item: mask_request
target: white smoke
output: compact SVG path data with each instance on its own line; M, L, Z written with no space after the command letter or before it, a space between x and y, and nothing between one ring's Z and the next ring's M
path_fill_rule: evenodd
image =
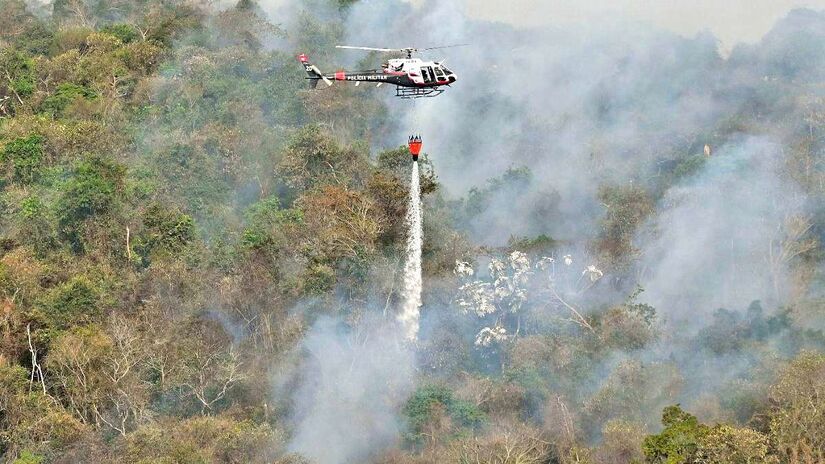
M305 357L296 370L298 388L291 393L295 415L296 429L288 449L321 464L334 464L366 461L375 454L393 445L400 438L402 426L395 413L412 389L414 359L408 344L401 343L401 336L413 342L418 334L422 286L421 254L422 250L422 219L418 162L413 162L409 200L406 222L408 231L402 307L397 319L401 327L384 320L367 320L355 325L353 329L344 329L332 319L323 319L317 322L302 344Z
M406 260L404 268L404 283L402 309L398 317L408 340L415 340L419 327L419 310L421 305L422 279L421 259L422 247L422 216L420 198L419 173L418 162L413 162L410 187L409 201L407 210L406 223L408 231L406 249Z
M801 194L777 173L781 152L780 146L765 139L752 137L720 148L705 164L704 168L694 177L671 189L663 200L662 212L656 220L654 239L645 244L644 262L646 270L641 282L647 300L675 323L703 320L709 313L718 308L738 309L753 300L775 303L784 301L786 295L775 293L786 286L772 284L777 279L781 282L785 277L786 269L775 269L768 265L771 246L781 240L782 226L787 216L802 213Z
M474 18L508 23L519 26L541 26L563 24L579 24L591 22L600 18L621 16L630 20L660 28L689 38L708 29L721 40L723 47L730 48L739 42L756 42L783 16L793 8L824 8L824 0L729 0L722 2L714 0L663 0L656 2L642 2L635 0L559 0L551 2L540 0L516 0L508 3L486 0L468 0L465 13ZM747 20L742 20L742 11L748 11Z
M711 312L721 305L736 310L759 298L772 306L784 300L785 285L778 285L765 260L787 214L801 213L789 181L779 179L776 161L781 158L781 133L773 143L763 139L739 140L718 127L750 101L749 92L782 91L764 83L771 68L762 73L752 57L740 50L737 61L719 56L717 39L709 34L687 38L619 17L525 30L478 20L479 16L463 14L468 1L407 3L397 0L361 0L348 10L341 43L385 47L419 46L423 47L467 43L472 46L420 54L426 59L443 60L460 78L442 97L420 101L412 109L399 103L387 87L368 89L381 94L393 114L390 123L371 141L378 149L393 145L413 128L430 139L432 151L446 154L433 159L446 195L460 196L513 166L528 166L537 180L529 186L559 192L559 211L529 216L517 210L530 196L499 195L490 199L476 221L488 241L500 245L511 235L532 235L542 232L577 246L595 237L604 208L596 199L597 186L633 183L655 190L672 169L667 167L701 154L704 144L713 145L713 155L698 174L666 190L650 224L656 233L638 236L635 244L642 253L638 281L645 289L641 299L654 305L661 319L674 324L687 320L693 328L709 323ZM386 381L397 366L375 361L371 350L364 361L354 361L365 352L335 336L327 343L315 342L317 357L331 358L306 368L307 381L300 392L313 392L298 409L304 412L292 447L322 462L360 462L374 443L386 443L399 431L390 409L363 409L372 420L388 424L387 432L366 438L351 431L353 411L377 392L369 388ZM411 188L402 309L398 317L405 336L416 339L421 301L421 212L417 184ZM578 255L558 257L558 264L589 285L597 280L604 289L613 277L608 269L580 267L590 263ZM376 65L385 57L334 51L320 67L347 66L363 59ZM696 379L735 371L733 360L726 359L691 375ZM294 41L303 31L284 24ZM313 54L330 51L318 47L301 49ZM505 331L489 329L484 336L501 336ZM411 367L411 358L398 363L402 371ZM296 9L314 2L286 2ZM413 167L412 183L418 183L417 166ZM288 21L289 15L281 14L275 22Z
M297 452L318 464L340 464L367 461L376 454L397 443L403 426L395 414L399 406L406 399L413 387L413 356L406 344L400 343L394 325L378 320L367 321L352 329L347 329L332 319L322 319L316 323L301 345L306 356L298 369L298 387L291 392L296 428L289 446L290 452Z

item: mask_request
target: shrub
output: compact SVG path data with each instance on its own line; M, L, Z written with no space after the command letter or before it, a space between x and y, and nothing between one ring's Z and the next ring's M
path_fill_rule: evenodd
M71 176L63 185L62 194L58 200L57 205L58 223L63 237L70 242L75 251L83 250L83 244L78 233L82 221L90 217L110 212L116 204L117 194L122 187L125 170L122 166L106 158L87 155L73 167Z
M58 86L53 95L46 98L41 106L41 110L58 117L71 103L78 99L95 99L98 95L93 91L86 87L70 83L63 83Z
M101 312L98 307L99 293L92 283L83 277L76 277L51 291L43 304L43 309L48 323L52 328L63 329L79 324L89 323L97 319Z
M410 437L413 442L419 442L426 436L434 437L455 435L463 430L476 430L486 423L487 417L475 404L456 398L451 390L443 386L429 385L420 388L415 391L404 407L403 412L408 421ZM433 434L428 431L445 428L441 433ZM448 419L447 424L444 419Z
M665 427L661 434L649 435L643 440L643 452L647 461L651 463L674 463L672 464L691 462L697 452L699 440L709 433L709 427L699 423L696 417L682 410L679 405L664 407L662 418L662 423Z
M135 27L128 24L124 24L111 24L101 29L102 32L112 35L118 38L122 43L127 44L138 39L138 33L135 28Z
M194 219L190 216L170 209L166 209L161 205L156 203L148 207L143 216L144 229L135 245L135 250L141 255L147 258L151 255L160 256L175 256L182 252L195 238L196 232Z

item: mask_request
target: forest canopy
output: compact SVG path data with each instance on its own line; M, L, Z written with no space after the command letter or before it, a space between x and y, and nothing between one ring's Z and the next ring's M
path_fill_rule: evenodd
M160 0L0 0L0 460L18 464L84 462L379 463L815 463L825 461L825 293L823 278L825 216L825 11L793 10L756 44L739 44L724 55L710 33L687 38L646 26L531 30L466 17L449 5L353 0L236 1ZM354 45L428 46L472 42L471 47L450 50L449 65L462 79L432 102L399 102L386 87L339 85L311 92L296 54L306 52L324 69L377 67L384 56L344 53L333 46L355 41ZM423 302L418 340L399 341L394 319L401 303L410 173L406 136L422 132ZM378 44L374 31L390 29L405 43ZM405 28L415 16L425 33ZM527 39L535 46L512 54Z

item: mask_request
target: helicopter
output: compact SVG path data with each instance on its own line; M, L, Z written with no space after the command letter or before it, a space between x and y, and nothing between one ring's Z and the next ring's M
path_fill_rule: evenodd
M312 89L316 88L319 81L323 81L327 86L333 85L334 81L343 81L354 82L357 87L361 82L376 83L378 87L384 84L396 85L396 96L404 99L428 97L434 97L444 92L443 86L449 86L457 81L457 75L446 67L443 60L439 62L421 60L412 56L416 52L462 46L467 44L425 48L417 48L411 47L398 49L344 46L340 45L335 48L385 52L404 52L407 58L390 59L384 63L380 69L350 72L340 71L330 74L324 74L315 65L311 64L306 54L300 54L297 58L304 66Z

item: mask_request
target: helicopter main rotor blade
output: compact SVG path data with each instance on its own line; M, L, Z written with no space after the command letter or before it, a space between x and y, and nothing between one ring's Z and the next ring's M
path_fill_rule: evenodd
M465 46L469 46L471 44L453 44L455 45L451 45L432 47L416 49L418 51L432 50L439 49L449 48Z
M369 51L390 52L402 52L407 54L407 58L412 58L412 54L422 51L432 50L456 47L467 46L471 44L453 44L455 45L437 46L436 47L420 48L410 47L397 49L387 48L362 47L356 46L345 46L337 45L336 48L343 49L365 50Z
M347 46L341 46L339 45L335 48L344 49L365 50L372 51L391 52L395 51L399 51L398 49L380 48L367 47Z

